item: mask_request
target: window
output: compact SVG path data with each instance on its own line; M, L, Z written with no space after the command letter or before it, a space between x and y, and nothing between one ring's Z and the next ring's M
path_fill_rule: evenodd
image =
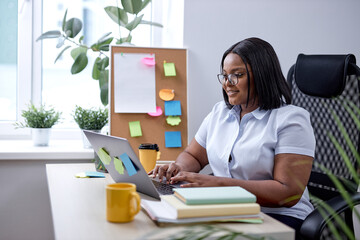
M78 74L72 75L70 71L73 61L70 55L70 51L64 53L60 59L55 63L54 62L60 50L56 48L57 39L48 39L36 42L36 38L44 32L61 28L64 12L68 9L67 19L74 17L79 18L83 23L83 29L79 35L84 35L84 41L88 44L95 43L104 33L111 32L118 38L118 27L106 14L103 7L121 5L121 1L111 0L21 0L8 0L0 2L0 29L8 37L0 39L2 46L5 46L9 54L1 54L0 61L0 138L16 135L29 136L29 130L14 130L12 125L14 121L21 120L21 112L31 100L36 104L41 103L52 106L63 113L61 123L54 126L61 136L62 130L66 129L66 135L69 136L69 131L79 129L71 117L76 105L84 107L101 107L98 82L92 79L91 74L93 61L98 55L88 53L89 63L85 70ZM176 47L182 47L183 17L183 1L174 1L154 0L144 11L144 20L159 22L163 24L164 28L158 28L147 25L140 25L133 33L133 43L137 46ZM8 40L11 44L3 42Z
M17 30L18 20L17 22L18 13L17 0L11 0L7 1L0 1L0 32L2 33L2 37L0 39L0 46L7 46L2 48L2 52L0 55L0 119L2 121L12 121L16 120L16 91L17 83L16 85L17 75Z

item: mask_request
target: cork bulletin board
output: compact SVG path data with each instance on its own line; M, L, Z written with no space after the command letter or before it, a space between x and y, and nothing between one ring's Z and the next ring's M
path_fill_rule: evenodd
M110 99L110 135L126 138L138 156L138 148L141 143L154 143L158 144L161 154L160 160L175 160L178 155L183 151L188 144L187 99L187 53L186 49L156 48L130 47L126 46L111 46ZM154 57L155 63L154 67L155 71L155 96L156 106L161 108L163 112L160 116L153 117L146 113L135 113L115 112L115 106L117 103L115 99L114 81L116 81L114 71L117 66L114 60L117 53L117 57L121 54L150 54ZM182 120L178 125L171 125L167 123L168 116L165 115L165 101L159 97L159 92L163 89L169 89L174 90L174 97L171 101L179 101L181 108L181 115L177 116ZM176 132L181 134L181 146L171 147L166 147L165 135L171 132ZM140 121L141 131L141 136L132 137L130 133L129 123ZM176 72L176 76L166 76L164 70L164 62L169 63L174 63ZM133 97L141 98L141 95Z

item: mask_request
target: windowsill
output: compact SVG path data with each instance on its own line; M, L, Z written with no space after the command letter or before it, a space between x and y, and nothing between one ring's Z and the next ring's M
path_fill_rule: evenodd
M39 147L33 146L33 142L30 140L0 140L0 160L62 160L73 159L90 160L94 158L94 153L93 149L88 149L84 148L81 140L50 140L49 146L43 147Z

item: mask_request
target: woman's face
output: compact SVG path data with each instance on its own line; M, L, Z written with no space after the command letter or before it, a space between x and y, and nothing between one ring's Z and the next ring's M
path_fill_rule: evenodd
M228 80L223 84L223 88L227 94L228 98L230 104L235 105L241 105L243 111L246 107L248 92L248 88L247 75L246 68L244 63L239 55L233 53L229 53L224 59L223 68L223 74L238 74L238 82L236 85L232 85ZM248 107L257 107L258 103L256 99L254 103L255 93L255 89L253 77L252 72L250 65L247 65L248 70L250 75L250 94L249 98Z

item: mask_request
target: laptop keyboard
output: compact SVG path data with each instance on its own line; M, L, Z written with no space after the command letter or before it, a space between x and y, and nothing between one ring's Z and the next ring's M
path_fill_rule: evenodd
M158 192L162 195L169 195L173 194L173 190L172 190L174 187L168 184L166 184L161 182L155 181L157 180L152 180L154 185Z

